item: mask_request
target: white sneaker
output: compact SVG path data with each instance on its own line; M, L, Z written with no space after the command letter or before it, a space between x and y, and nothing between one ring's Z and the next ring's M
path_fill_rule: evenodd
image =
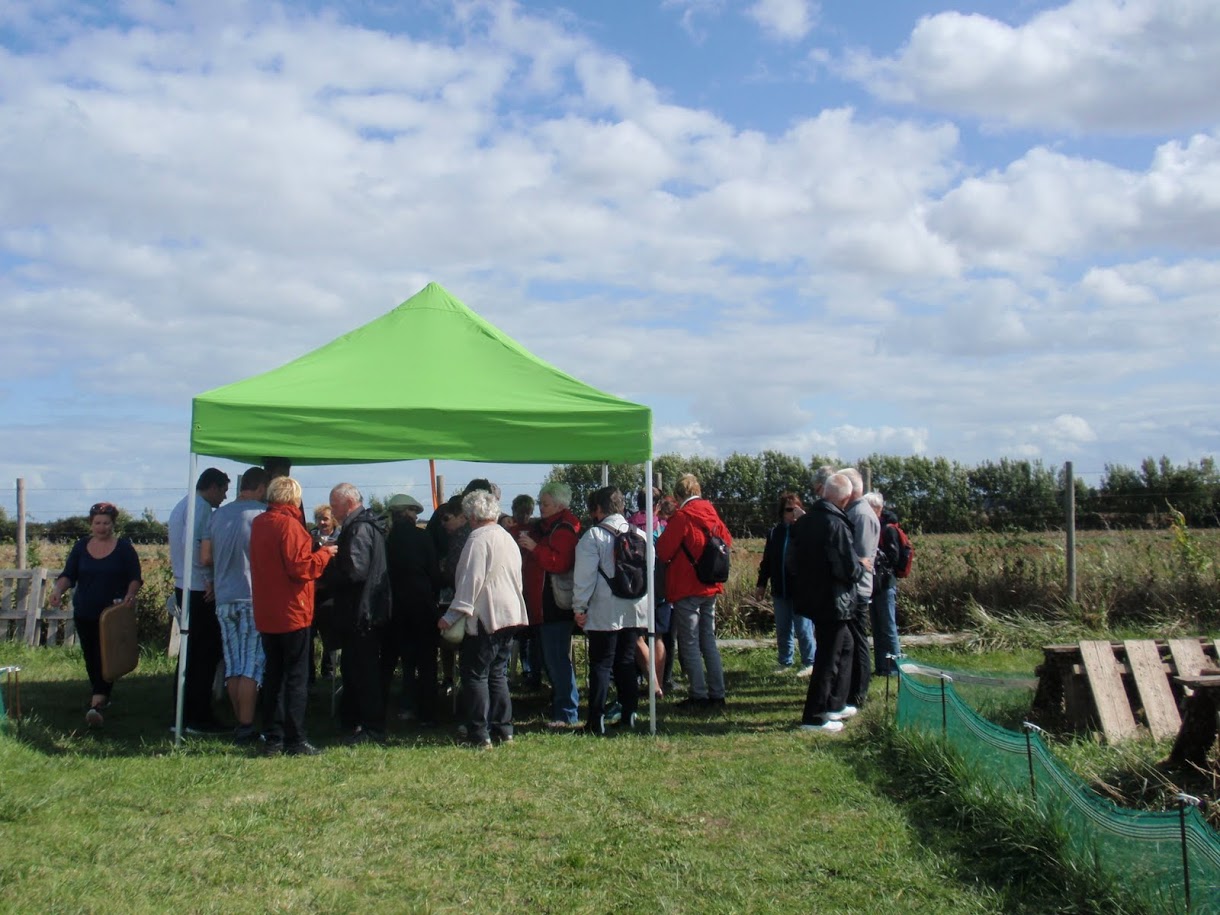
M851 718L858 714L858 708L849 705L838 711L827 712L825 716L828 720L837 721L842 721Z
M813 731L834 733L845 729L842 721L829 717L833 713L828 713L825 721L821 724L804 724L800 725L800 730L805 731Z
M794 668L790 665L779 665L771 672L775 675L785 675L791 673Z
M796 676L799 678L808 678L812 675L813 669L813 665L803 667L797 671Z

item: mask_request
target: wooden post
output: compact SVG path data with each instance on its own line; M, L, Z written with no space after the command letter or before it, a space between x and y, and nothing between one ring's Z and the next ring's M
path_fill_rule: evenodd
M16 483L17 507L16 532L16 569L23 569L27 568L27 538L25 492L24 478L17 478Z
M1075 604L1077 597L1077 587L1075 541L1075 521L1074 478L1072 461L1067 461L1065 465L1065 483L1066 487L1065 500L1067 595L1069 602Z
M434 511L439 508L440 502L439 494L436 487L435 459L429 459L429 466L430 488L432 495L432 507Z

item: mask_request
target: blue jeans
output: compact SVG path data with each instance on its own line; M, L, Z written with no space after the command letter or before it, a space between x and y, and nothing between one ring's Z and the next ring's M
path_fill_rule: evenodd
M871 601L870 608L874 645L875 669L880 675L897 672L897 663L887 659L887 655L897 656L900 652L899 637L896 622L896 580L889 588L874 591Z
M571 658L571 645L573 626L571 621L543 623L539 628L544 663L552 686L552 699L551 720L573 725L578 722L579 695L576 677Z
M794 632L799 645L802 668L811 666L814 662L815 648L813 623L808 617L800 616L793 611L792 598L775 596L773 600L776 627L779 665L786 667L792 666L794 659Z
M676 630L678 646L683 670L688 678L692 697L699 699L722 699L726 696L722 664L715 636L715 596L705 597L692 596L676 601L673 606L672 623Z

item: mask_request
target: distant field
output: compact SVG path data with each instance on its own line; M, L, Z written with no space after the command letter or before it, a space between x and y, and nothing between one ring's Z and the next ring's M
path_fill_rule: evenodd
M1065 542L1063 533L990 533L913 536L916 554L912 575L899 584L900 626L907 632L955 631L979 626L978 607L991 616L1031 618L1070 623L1091 630L1177 626L1201 632L1220 626L1220 530L1145 530L1137 531L1090 531L1077 533L1077 604L1067 604ZM722 635L737 636L771 631L773 618L769 600L758 603L752 598L764 541L757 538L734 542L732 573L717 611ZM168 553L164 545L139 545L147 584L140 608L154 618L165 599ZM41 565L59 569L70 545L39 542L33 546ZM0 567L14 567L14 545L0 543Z

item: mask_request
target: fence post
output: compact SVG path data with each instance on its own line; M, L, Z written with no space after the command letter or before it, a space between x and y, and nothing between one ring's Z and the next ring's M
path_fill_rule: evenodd
M1031 794L1031 798L1036 802L1037 798L1036 791L1036 782L1032 756L1032 733L1035 731L1042 732L1043 729L1028 721L1023 721L1022 724L1025 733L1027 748L1027 757Z
M951 679L947 674L941 673L940 677L942 716L942 737L947 738L947 704L946 685Z
M1068 460L1065 464L1065 482L1066 486L1065 505L1067 592L1068 600L1074 605L1077 598L1076 561L1075 546L1075 516L1074 483L1073 464Z
M16 483L17 508L16 531L16 569L23 569L27 568L27 539L25 493L25 485L24 478L17 478Z
M1176 796L1179 803L1179 813L1185 899L1185 906L1188 913L1191 909L1191 891L1186 826L1186 816L1185 811L1188 805L1196 807L1200 806L1201 802L1199 798L1184 793L1180 793Z

